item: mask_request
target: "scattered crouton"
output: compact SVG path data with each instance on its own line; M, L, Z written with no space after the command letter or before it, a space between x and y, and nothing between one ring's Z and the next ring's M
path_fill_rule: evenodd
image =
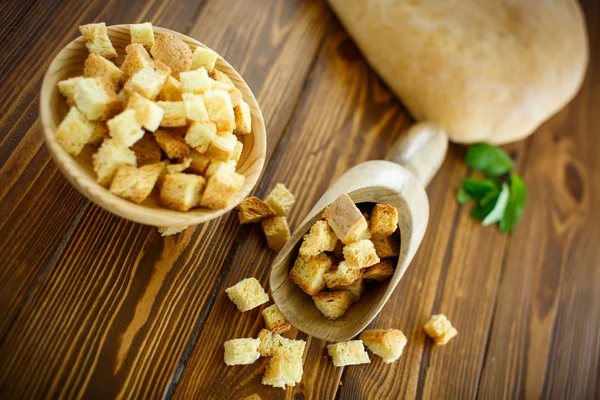
M154 60L162 62L170 68L172 74L175 78L179 77L181 72L189 71L192 64L192 52L190 48L185 42L174 35L169 33L159 35L150 51L151 54Z
M192 150L190 154L191 163L190 166L190 172L201 175L205 172L210 162L210 158L206 155L202 154L195 150Z
M227 131L232 132L235 128L235 117L233 108L230 97L226 91L218 90L212 90L204 92L204 98L207 111L211 121L215 122L218 131Z
M241 224L255 223L274 216L276 215L275 211L266 203L259 199L255 197L245 198L237 207L238 213L238 218Z
M350 197L346 194L342 194L330 204L325 213L324 217L336 234L345 245L363 239L368 239L370 235L367 222L362 214Z
M218 173L230 173L235 172L236 164L234 161L230 160L227 161L213 160L205 171L204 176L208 179L214 175Z
M156 104L163 109L164 113L161 121L159 126L166 127L183 127L187 125L187 121L185 105L183 101L174 102L164 101L158 101Z
M444 345L448 343L452 338L458 334L458 331L452 325L445 315L442 314L433 315L426 323L424 327L425 332L434 340L435 345Z
M175 174L169 174L165 176L160 189L160 203L164 206L171 209L179 211L187 211L192 208L198 206L200 202L202 191L206 184L206 180L201 176L191 174L177 173Z
M338 238L328 225L326 221L321 220L316 222L311 228L309 232L304 236L303 241L299 250L299 254L305 256L315 256L322 252L329 251L327 252L333 251L337 242Z
M122 64L121 69L126 77L131 77L136 73L147 67L151 67L153 63L152 59L142 44L134 43L129 45L125 49L126 55Z
M178 80L171 76L170 75L167 79L159 96L159 99L165 101L183 101L181 84Z
M56 137L58 141L68 153L74 156L79 155L83 148L90 140L94 131L94 125L75 107L71 107L68 113L59 126L56 133Z
M260 343L260 339L246 338L238 338L224 342L224 360L227 365L248 365L253 363L260 358L260 354L257 350Z
M377 254L380 259L385 259L399 256L400 240L399 236L395 235L384 237L376 237L372 238L372 242L374 246L375 250Z
M153 63L144 67L133 74L125 84L124 87L125 91L130 94L136 92L153 101L157 96L161 92L170 73L170 68L159 62L153 62Z
M280 354L271 358L266 368L265 373L262 379L262 384L285 389L286 385L293 387L302 380L303 370L302 361L302 357L294 357Z
M201 68L196 70L181 73L180 77L182 93L203 94L213 88L213 82L210 78L206 69L205 68Z
M152 133L146 132L142 138L133 144L131 148L134 152L137 160L137 165L140 166L157 163L161 161L161 149Z
M373 243L369 240L365 239L346 245L343 249L343 254L345 260L351 268L360 269L369 267L378 263L380 260L376 253Z
M391 260L384 260L372 266L365 269L363 273L362 278L366 280L370 280L382 282L388 279L394 275L395 270L393 264Z
M235 123L236 128L236 132L241 135L250 134L252 130L252 125L251 113L250 108L248 104L242 100L238 105L234 107Z
M295 202L295 198L293 194L286 188L284 184L278 183L272 190L266 200L267 203L274 209L278 216L285 216L291 209Z
M337 367L350 365L365 364L370 363L370 360L361 340L354 340L350 341L332 344L327 346L328 353L332 358L333 364Z
M146 165L138 168L127 165L120 166L117 170L112 180L110 187L110 191L115 194L138 204L144 201L150 194L164 166L163 161L155 164Z
M235 145L234 150L232 154L230 159L236 162L236 163L239 162L240 159L243 151L243 145L241 142L237 141Z
M360 278L362 274L362 270L360 269L351 268L346 261L343 261L338 264L337 268L328 272L324 274L324 277L327 287L331 288L333 287L350 285L351 284Z
M131 43L137 43L142 44L148 51L154 46L155 42L153 28L151 22L147 22L139 24L131 24L130 29Z
M186 143L182 134L179 130L173 129L164 129L160 128L154 133L156 140L162 150L166 153L167 157L171 159L176 158L185 158L189 157L191 149Z
M125 75L122 70L118 68L115 64L102 56L97 54L89 54L84 64L84 69L83 76L87 78L98 77L105 77L110 83L112 88L115 92L119 89L120 85L123 80Z
M190 125L185 136L185 142L197 151L201 153L205 153L215 138L217 133L215 124L210 121L193 121Z
M284 316L279 309L276 304L274 304L262 310L262 314L265 322L266 327L273 333L279 334L287 332L291 329L291 324L286 320Z
M120 166L125 165L136 166L136 156L134 152L119 142L114 139L107 139L109 140L104 140L97 152L93 156L93 168L99 183L104 186L109 186L115 173Z
M228 134L224 135L217 134L213 139L206 153L208 156L216 160L225 161L229 160L232 156L236 146L237 140L236 136L232 134Z
M394 329L377 329L375 330L368 330L364 331L360 334L360 338L369 350L378 356L382 358L385 363L393 363L400 357L407 342L407 338L400 330Z
M126 147L130 147L144 136L144 131L138 122L135 110L131 109L127 109L113 118L107 121L110 136L115 140L121 143Z
M164 237L174 235L179 233L183 231L189 227L185 225L178 225L176 226L162 227L158 227L158 230L160 234Z
M259 333L258 337L260 341L260 345L258 349L262 357L271 357L280 354L284 354L301 358L305 350L306 342L302 340L296 340L288 339L278 334L273 333L267 329L262 329Z
M186 116L188 120L193 121L209 121L208 113L207 112L203 96L190 93L183 93L182 96L185 108Z
M287 242L290 237L290 233L286 217L273 217L268 219L261 221L262 227L266 237L269 248L275 252L279 252Z
M363 277L360 277L352 283L348 285L340 285L329 288L334 291L346 291L351 293L354 297L354 301L358 301L364 290L364 284Z
M72 106L76 106L75 100L76 84L81 80L85 78L81 76L70 78L58 82L58 86L60 94L65 98L67 105Z
M233 197L243 185L245 180L244 176L234 172L224 172L222 173L218 173L210 177L203 195L200 205L212 209L223 209L227 207Z
M228 288L225 291L229 298L237 307L240 312L245 312L255 308L269 301L269 297L257 279L253 277L247 278Z
M159 127L164 115L164 111L162 107L140 95L140 94L134 92L129 96L127 108L132 109L135 111L136 118L139 124L143 126L147 130L153 132L157 130Z
M321 292L311 297L312 298L317 308L327 319L335 320L342 316L348 309L354 301L354 295L347 291L336 291L332 292Z
M107 33L106 23L102 22L103 23L94 23L80 26L79 29L83 37L86 41L85 45L90 53L97 54L109 59L117 57L117 52L113 46Z
M374 207L369 220L369 229L374 237L384 237L392 235L396 230L398 226L398 212L396 208L390 205L384 204L376 204Z
M81 79L76 82L74 100L77 107L89 120L94 121L99 120L103 121L109 119L122 110L122 104L120 99L116 94L106 79L97 77L95 78L85 78Z
M192 55L192 64L191 69L196 70L202 67L206 69L209 72L213 71L216 62L218 57L218 54L210 49L199 46L197 46Z
M321 253L314 257L301 256L297 257L289 274L290 279L296 283L303 291L312 296L326 288L325 274L331 269L332 265L331 259L325 253Z

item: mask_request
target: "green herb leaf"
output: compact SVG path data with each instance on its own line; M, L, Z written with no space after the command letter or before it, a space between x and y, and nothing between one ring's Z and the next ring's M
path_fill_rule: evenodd
M461 205L462 205L472 200L473 198L472 196L467 193L464 189L465 188L461 188L457 193L457 202Z
M518 174L513 174L510 179L510 194L503 217L500 221L500 230L504 233L512 231L519 220L521 218L526 201L527 194L524 182Z
M499 190L495 188L493 191L491 191L482 198L474 208L472 212L471 217L476 219L480 219L480 220L484 218L491 212L495 205L499 195Z
M510 171L514 165L512 159L502 150L487 143L478 143L469 147L465 159L468 166L473 169L480 171L489 176L500 176Z
M509 187L506 183L502 185L502 189L492 210L485 217L482 222L482 226L487 226L491 224L495 223L499 221L503 218L508 201L510 191Z
M462 181L463 188L466 193L473 197L477 199L481 199L490 192L498 189L498 184L493 180L489 179L485 179L464 178Z

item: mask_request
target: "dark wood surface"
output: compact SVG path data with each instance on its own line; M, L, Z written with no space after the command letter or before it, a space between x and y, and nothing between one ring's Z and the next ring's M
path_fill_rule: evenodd
M259 384L265 361L249 366L225 367L222 342L235 337L256 335L263 326L259 308L241 315L223 291L244 277L255 276L266 286L273 253L267 249L260 226L240 226L232 213L174 237L161 238L155 229L123 220L89 203L61 176L44 147L38 116L38 95L42 77L53 55L77 34L77 25L100 20L109 24L146 21L187 34L218 50L245 78L261 104L268 130L268 162L255 194L262 197L278 182L284 182L298 197L289 219L293 230L327 187L348 168L368 159L381 158L392 142L413 120L372 71L324 2L316 0L91 1L7 1L0 5L0 86L3 96L0 113L0 398L242 398L256 392L263 398L350 399L381 398L558 398L588 399L600 397L600 165L600 5L595 0L583 0L590 35L591 61L584 87L573 102L528 139L505 147L518 157L518 168L530 190L525 216L513 234L504 237L494 228L482 228L470 219L468 206L458 206L454 199L461 178L470 174L462 161L465 147L452 145L444 165L428 189L431 213L428 231L411 267L372 327L401 329L409 339L401 360L389 366L374 356L372 364L335 369L326 353L326 343L293 330L289 336L307 340L303 382L285 391ZM424 322L437 311L447 314L460 333L447 347L434 348L421 329Z

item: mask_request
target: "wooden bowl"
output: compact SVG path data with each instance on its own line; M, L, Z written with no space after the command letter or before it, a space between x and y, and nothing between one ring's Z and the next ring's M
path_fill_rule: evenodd
M234 208L249 194L257 182L263 168L266 154L266 131L262 113L254 95L244 80L232 66L219 56L215 67L228 75L242 93L244 99L250 106L252 117L252 135L240 135L239 139L243 144L243 151L237 167L237 172L245 176L245 183L233 198L227 208L219 210L212 210L205 208L198 208L183 212L171 210L160 206L153 195L140 204L136 204L113 194L106 188L96 182L96 178L92 165L92 155L95 150L91 145L86 146L79 156L74 157L66 152L56 139L57 128L68 111L68 107L59 92L57 85L60 80L82 75L85 60L89 54L82 36L67 45L54 59L45 75L41 90L40 107L41 120L47 145L54 160L66 178L86 197L101 207L119 216L139 223L156 226L193 225L205 222L218 217ZM126 47L130 42L129 24L107 27L108 34L119 55L115 62L118 66L122 63ZM189 45L193 51L197 46L208 47L194 39L179 33L159 27L154 27L155 34L170 33L177 36Z

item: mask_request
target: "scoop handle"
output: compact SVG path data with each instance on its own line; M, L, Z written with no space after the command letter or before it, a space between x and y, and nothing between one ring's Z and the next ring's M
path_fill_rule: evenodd
M427 186L430 181L438 171L445 158L448 146L448 137L444 130L438 125L432 122L419 122L412 126L394 142L385 159L400 165L412 172L423 185Z

